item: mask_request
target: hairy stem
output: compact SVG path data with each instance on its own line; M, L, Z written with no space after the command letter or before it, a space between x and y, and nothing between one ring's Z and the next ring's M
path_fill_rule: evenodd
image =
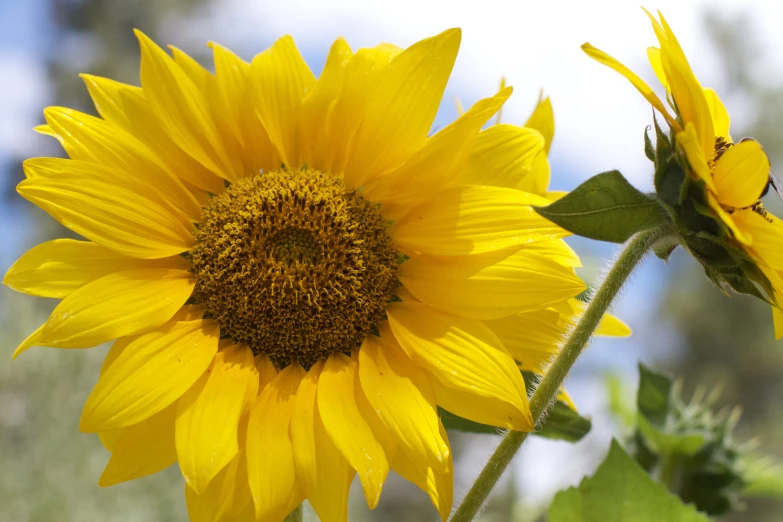
M639 233L629 241L612 266L599 286L581 318L574 328L557 356L536 388L530 400L530 408L537 427L543 419L556 398L566 376L578 357L582 352L602 318L628 278L662 234L662 230L655 229ZM482 507L489 494L529 434L524 432L509 431L501 442L454 514L450 522L470 522Z

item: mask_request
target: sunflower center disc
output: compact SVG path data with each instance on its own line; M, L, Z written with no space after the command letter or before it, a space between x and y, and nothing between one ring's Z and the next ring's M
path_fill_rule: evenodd
M398 255L386 233L386 226L375 205L364 200L357 192L348 190L341 180L315 170L286 171L282 170L240 180L210 202L199 225L195 245L191 252L192 269L198 278L193 300L206 307L207 315L219 323L222 337L249 344L255 354L267 354L280 368L294 361L307 367L335 352L348 352L355 348L385 315L385 310L398 283L396 277Z

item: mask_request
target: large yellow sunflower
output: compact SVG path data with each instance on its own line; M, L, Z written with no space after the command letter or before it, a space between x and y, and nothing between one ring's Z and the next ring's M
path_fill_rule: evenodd
M37 158L26 161L19 193L86 240L60 239L41 244L23 255L4 277L7 286L33 295L62 299L47 321L20 345L15 355L33 346L84 348L115 340L82 414L81 430L98 433L112 455L99 483L108 485L148 475L177 462L185 478L188 508L193 521L279 520L307 498L323 521L345 521L349 486L357 473L369 507L375 507L390 468L426 491L445 520L451 508L453 469L448 439L438 417L437 406L474 421L515 430L534 429L519 365L541 372L567 320L580 312L572 298L585 288L573 271L579 260L561 239L568 233L537 215L530 206L546 204L548 139L537 131L503 124L480 130L511 94L510 87L482 100L442 131L428 135L459 47L460 30L452 29L403 49L386 44L353 52L342 38L334 42L320 78L314 76L288 36L247 63L214 43L214 75L174 47L173 58L141 33L141 88L87 75L83 76L101 118L57 106L45 109L46 123L37 130L59 139L71 159Z
M758 141L746 139L734 144L730 134L730 118L727 110L715 91L710 88L703 88L694 74L674 33L661 13L658 20L645 10L650 19L660 47L648 47L648 58L655 75L666 90L671 113L651 88L638 76L609 55L586 43L582 48L589 56L619 72L665 117L680 148L687 159L692 175L706 184L708 205L724 225L737 246L743 249L756 261L775 289L773 312L776 339L783 337L783 311L779 308L783 303L783 222L765 210L759 199L769 190L770 166L768 158Z

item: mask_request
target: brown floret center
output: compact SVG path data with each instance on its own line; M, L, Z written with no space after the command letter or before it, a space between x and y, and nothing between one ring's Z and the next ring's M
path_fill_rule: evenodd
M358 192L347 189L341 180L319 171L303 169L295 171L282 170L242 179L211 200L198 227L196 246L191 251L192 270L198 278L193 300L206 307L207 314L219 323L222 337L248 344L255 354L267 354L280 368L295 361L306 367L337 352L348 353L357 347L385 316L385 310L398 284L396 276L398 255L386 233L387 224L379 214L377 205L364 200Z

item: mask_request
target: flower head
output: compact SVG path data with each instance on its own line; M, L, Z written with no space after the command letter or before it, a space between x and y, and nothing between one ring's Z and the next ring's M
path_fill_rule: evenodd
M436 407L474 421L515 430L534 429L519 366L541 372L566 319L580 313L572 298L585 288L573 270L579 260L561 239L568 233L536 214L530 206L547 203L547 139L537 130L503 124L480 130L511 94L511 87L480 101L447 127L430 136L430 130L460 44L460 30L449 30L404 49L386 44L353 52L342 38L333 43L321 76L315 78L288 36L247 63L214 42L214 75L176 48L172 57L141 33L141 88L89 75L83 76L101 118L57 106L45 110L47 124L38 129L59 139L71 159L37 158L26 161L19 193L86 240L56 239L31 249L6 273L5 285L30 294L62 299L47 321L18 347L83 348L115 340L82 414L81 430L98 433L112 456L99 483L108 485L148 475L177 462L187 482L186 496L192 520L280 520L307 497L323 521L345 521L349 486L357 474L370 508L376 505L390 468L426 491L445 520L451 507L453 472L450 447Z
M761 145L756 140L744 139L735 143L730 134L728 112L715 91L701 86L671 28L659 12L659 20L648 13L660 47L648 47L648 59L656 76L665 89L669 108L641 78L610 56L587 43L582 48L588 55L624 75L665 119L670 128L670 137L657 128L657 149L648 142L648 156L656 163L656 188L660 198L677 222L683 245L703 263L709 277L722 287L756 295L772 303L777 338L783 337L783 316L779 307L783 304L783 223L765 209L761 201L770 186L770 162Z

